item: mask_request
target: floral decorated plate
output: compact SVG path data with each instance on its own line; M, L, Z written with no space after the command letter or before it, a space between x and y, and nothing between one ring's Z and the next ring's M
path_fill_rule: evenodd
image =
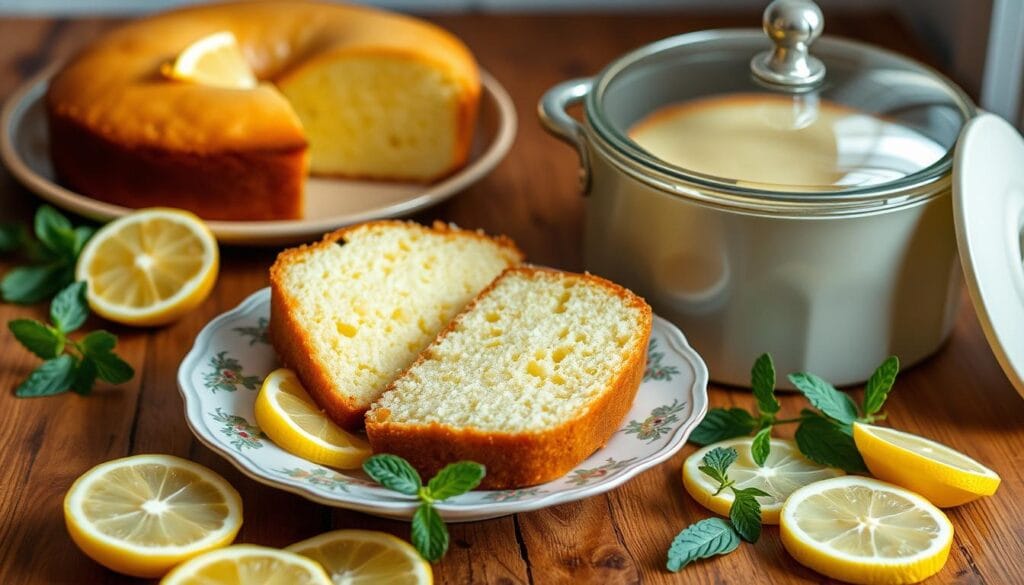
M359 470L335 470L305 460L284 451L268 440L254 423L253 405L264 376L280 365L267 339L270 291L263 288L234 309L214 319L201 332L179 368L178 382L185 404L187 422L199 440L223 456L254 480L302 495L323 504L347 508L389 518L409 519L416 506L414 499L375 485ZM527 489L494 491L477 490L436 504L446 521L472 521L539 509L596 495L611 490L676 453L707 410L707 373L706 366L675 325L655 316L645 375L634 403L623 424L608 443L561 479Z

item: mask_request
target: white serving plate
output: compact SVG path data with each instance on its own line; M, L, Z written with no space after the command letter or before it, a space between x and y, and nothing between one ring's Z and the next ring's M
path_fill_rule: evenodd
M254 424L253 405L263 377L280 365L265 336L271 291L266 287L206 325L179 368L178 383L185 405L186 420L196 437L256 481L295 493L325 505L342 507L388 518L410 519L416 506L415 499L374 485L361 470L335 470L308 461L284 451L268 440ZM563 478L525 490L475 491L436 504L446 521L473 521L524 512L582 499L612 490L643 471L671 458L681 447L707 411L707 368L677 327L655 315L645 375L636 398L622 426L605 445Z
M445 200L483 178L505 157L516 135L517 120L514 105L505 89L488 73L480 72L483 88L476 132L468 163L456 173L434 184L344 180L333 178L308 178L304 218L296 220L266 221L229 221L213 220L206 222L220 242L233 244L266 245L308 241L338 227L370 220L408 215ZM0 122L0 158L15 178L29 189L56 206L95 220L107 221L129 213L132 209L103 202L78 193L58 183L50 158L46 115L43 102L49 79L56 69L50 68L29 80L13 93L4 106Z

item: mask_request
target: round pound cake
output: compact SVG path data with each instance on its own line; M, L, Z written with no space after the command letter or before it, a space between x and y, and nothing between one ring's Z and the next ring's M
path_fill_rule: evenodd
M106 35L77 55L51 80L46 97L52 161L62 183L93 198L127 207L172 206L187 209L206 219L249 220L294 219L302 216L306 173L360 178L429 182L449 174L466 162L481 91L476 61L462 42L442 29L421 20L369 8L304 1L271 0L190 7L139 20ZM172 79L160 72L192 43L221 31L233 34L259 83L253 88L231 88Z

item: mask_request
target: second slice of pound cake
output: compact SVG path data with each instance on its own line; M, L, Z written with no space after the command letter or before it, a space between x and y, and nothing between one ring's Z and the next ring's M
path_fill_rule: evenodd
M270 270L271 296L270 340L284 364L295 370L310 395L337 424L350 429L361 428L367 408L396 376L406 369L453 316L505 269L519 263L523 255L507 237L490 238L479 232L463 230L439 222L430 228L411 222L378 221L338 230L326 235L321 242L283 251Z
M643 299L615 284L595 276L524 267L507 270L442 332L407 371L394 381L367 414L366 430L374 452L402 455L427 478L446 464L459 460L471 460L486 465L485 489L506 489L542 483L562 476L599 448L614 434L629 410L643 376L652 320L651 309Z

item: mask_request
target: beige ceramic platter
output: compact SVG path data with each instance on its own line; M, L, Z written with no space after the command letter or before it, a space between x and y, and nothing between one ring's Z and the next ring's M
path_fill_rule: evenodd
M504 158L513 142L517 124L514 106L506 90L489 74L482 72L483 89L478 123L469 163L458 172L438 182L428 185L404 183L357 181L328 178L310 178L307 184L306 205L303 219L279 221L209 221L208 225L222 243L257 245L285 244L315 239L325 232L341 226L370 220L407 215L443 201L484 177ZM9 171L29 189L58 207L100 221L106 221L130 213L130 209L96 200L73 191L58 182L49 157L49 145L43 100L52 68L29 80L10 97L4 106L1 119L0 156Z

